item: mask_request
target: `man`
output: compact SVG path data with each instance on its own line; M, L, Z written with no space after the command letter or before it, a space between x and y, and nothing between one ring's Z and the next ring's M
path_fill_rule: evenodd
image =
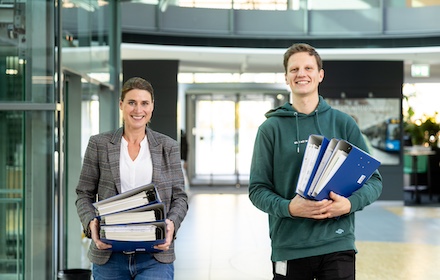
M363 186L347 198L331 192L329 200L315 201L306 199L296 194L296 187L307 140L310 134L318 134L330 138L345 139L361 149L368 151L360 130L352 117L330 107L318 92L318 87L324 76L321 58L314 48L306 44L293 44L284 55L285 79L291 90L291 104L287 103L266 113L267 120L260 126L256 137L251 167L249 189L249 198L255 206L269 215L269 224L272 249L273 279L339 279L355 279L355 258L354 213L375 201L380 196L382 189L382 178L377 170Z

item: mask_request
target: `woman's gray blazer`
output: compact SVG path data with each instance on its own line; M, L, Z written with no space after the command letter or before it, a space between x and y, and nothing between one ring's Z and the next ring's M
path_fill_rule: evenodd
M76 191L77 195L76 206L82 224L87 237L91 237L89 222L95 218L96 214L92 204L96 201L111 197L121 192L120 171L120 150L123 127L115 131L100 134L90 137L84 157L82 169ZM176 234L188 210L187 195L184 190L184 180L180 157L180 147L177 141L165 135L146 128L146 133L152 160L153 169L152 182L156 187L167 212L166 217L174 222ZM88 256L91 262L97 264L105 264L110 257L112 251L96 249L96 244L92 241L89 249ZM170 263L175 260L174 241L169 250L153 254L159 262Z

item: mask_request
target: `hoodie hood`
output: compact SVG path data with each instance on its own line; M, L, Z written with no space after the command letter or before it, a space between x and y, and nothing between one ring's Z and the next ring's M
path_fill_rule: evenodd
M265 114L266 118L275 117L292 117L299 116L304 117L313 116L326 111L330 109L331 108L328 104L323 98L322 96L319 96L319 102L317 108L311 113L307 115L302 113L297 112L292 106L292 104L288 102L281 106L270 110Z
M319 119L319 115L327 111L331 108L328 104L323 98L322 96L319 96L319 102L317 108L313 112L309 114L299 113L293 108L292 104L287 102L283 105L279 107L273 109L269 111L265 114L266 118L279 117L294 117L296 126L296 138L293 144L297 145L297 153L299 153L300 145L301 143L305 142L308 137L308 135L301 136L301 132L299 122L300 119L310 118L314 118L314 125L316 129L318 134L323 134L320 123ZM301 137L306 138L301 140Z

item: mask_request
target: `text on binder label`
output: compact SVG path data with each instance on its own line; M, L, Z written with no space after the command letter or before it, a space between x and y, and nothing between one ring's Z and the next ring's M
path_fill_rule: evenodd
M358 180L357 182L358 184L362 184L362 183L366 177L365 175L361 175Z

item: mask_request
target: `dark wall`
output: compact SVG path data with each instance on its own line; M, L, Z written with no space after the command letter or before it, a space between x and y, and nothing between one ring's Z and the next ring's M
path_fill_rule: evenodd
M324 79L319 88L320 94L325 98L368 98L372 97L377 98L398 98L402 101L402 88L404 76L404 65L402 61L324 61ZM400 163L397 165L381 165L379 170L383 178L383 191L380 200L403 200L403 169L402 150L400 153Z
M122 65L123 69L123 80L124 82L130 78L136 76L144 78L151 83L154 89L155 102L155 106L150 126L154 130L167 135L177 140L177 109L178 87L177 75L178 73L178 61L174 60L124 60Z
M344 92L346 98L363 98L367 97L386 98L402 98L402 88L404 76L404 61L323 61L324 79L320 86L320 93L325 97L337 98L341 97L341 93Z

